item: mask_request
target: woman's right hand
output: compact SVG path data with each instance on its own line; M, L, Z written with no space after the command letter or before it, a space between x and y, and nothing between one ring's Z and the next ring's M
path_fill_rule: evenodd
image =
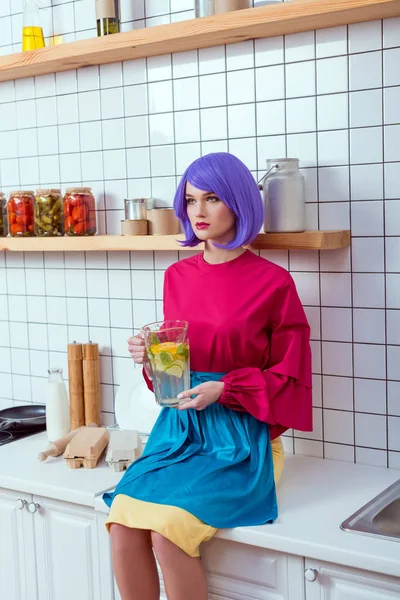
M128 339L128 349L133 359L136 364L143 364L148 361L147 354L145 346L144 335L141 330L137 335Z

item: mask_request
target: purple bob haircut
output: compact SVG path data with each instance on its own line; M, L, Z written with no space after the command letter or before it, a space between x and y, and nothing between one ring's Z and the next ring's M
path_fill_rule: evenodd
M196 160L188 167L183 175L176 192L174 200L174 210L182 225L187 239L180 243L184 246L196 246L200 241L194 233L187 214L186 193L186 186L187 182L199 189L208 192L212 192L229 207L236 217L236 234L234 239L227 244L214 244L219 248L233 249L250 243L258 234L262 226L264 218L264 207L260 192L253 177L245 164L232 154L221 152L206 155Z

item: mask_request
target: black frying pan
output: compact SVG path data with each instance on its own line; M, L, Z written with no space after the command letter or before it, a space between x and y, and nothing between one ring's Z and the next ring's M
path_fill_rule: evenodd
M0 411L0 431L7 431L12 432L25 433L44 430L46 425L46 409L45 405L33 405L22 405L8 408Z

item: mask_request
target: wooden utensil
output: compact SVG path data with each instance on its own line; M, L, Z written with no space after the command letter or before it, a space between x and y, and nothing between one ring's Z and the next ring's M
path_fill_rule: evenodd
M85 420L86 426L92 423L96 423L99 427L101 423L100 398L100 381L99 358L99 353L98 344L92 342L83 345L83 368L84 390Z
M75 430L85 425L84 395L83 374L83 353L82 344L78 344L75 342L68 345L68 369L69 391L71 429Z

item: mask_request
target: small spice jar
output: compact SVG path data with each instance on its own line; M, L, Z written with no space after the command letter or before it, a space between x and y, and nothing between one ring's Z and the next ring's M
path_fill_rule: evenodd
M10 193L10 197L8 203L8 219L10 232L11 236L16 237L22 236L27 237L34 235L34 200L35 196L33 191L19 190Z
M64 199L65 234L69 236L79 236L92 235L96 234L96 224L95 201L91 188L67 188Z
M34 227L35 235L39 237L52 237L64 235L64 225L63 202L60 189L44 189L36 191L34 207Z
M1 193L0 194L0 237L6 237L8 233L7 207L7 203L5 194Z

